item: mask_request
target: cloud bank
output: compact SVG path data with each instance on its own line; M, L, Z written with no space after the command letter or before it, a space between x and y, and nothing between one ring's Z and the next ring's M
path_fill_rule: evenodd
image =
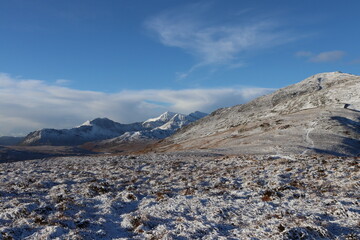
M73 89L59 85L51 84L38 80L14 78L6 74L0 73L0 136L5 135L24 135L34 130L42 128L69 128L79 125L85 121L91 119L98 117L107 117L113 120L125 123L137 121L142 121L148 118L156 116L167 110L182 113L189 113L197 110L206 112L210 112L218 108L235 105L246 102L258 96L271 92L273 89L246 87L235 88L170 90L162 89L123 91L116 93L107 93L92 91L84 91Z

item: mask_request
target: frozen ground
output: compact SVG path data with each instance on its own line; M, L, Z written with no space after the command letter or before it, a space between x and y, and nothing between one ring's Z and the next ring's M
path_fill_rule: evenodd
M188 153L161 155L84 157L64 157L0 164L0 239L196 239L360 239L360 181L359 158L336 158L320 156L225 156Z

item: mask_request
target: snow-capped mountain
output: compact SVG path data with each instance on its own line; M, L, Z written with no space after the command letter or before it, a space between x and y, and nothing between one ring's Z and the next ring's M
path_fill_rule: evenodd
M360 153L360 76L338 72L329 72L314 75L300 82L278 90L270 94L258 98L247 103L227 108L219 109L195 123L185 127L156 146L151 147L157 151L173 151L193 149L221 149L236 153L268 154L287 153L298 153L302 154L323 153L341 155L356 155Z
M97 118L91 121L87 121L79 126L71 129L43 129L32 132L26 136L24 140L21 143L21 145L62 145L66 146L71 145L76 145L91 141L103 140L111 138L116 137L128 131L135 131L143 129L141 123L123 124L118 123L106 118Z
M151 129L161 126L173 118L177 113L175 113L167 111L168 112L166 112L162 114L158 117L154 118L151 118L143 122L142 125L146 128L153 128Z
M141 141L163 139L170 136L176 132L180 128L198 120L207 115L208 114L197 111L188 115L178 113L166 112L156 118L152 118L147 120L142 123L142 125L145 129L137 131L127 132L118 137L106 140L101 143L106 144L112 143L111 144L127 142Z
M175 114L174 116L161 126L160 125L157 129L165 130L169 130L172 131L187 125L200 119L206 116L208 114L202 113L197 111L188 115L180 114Z
M109 139L114 139L114 142L131 141L143 139L162 139L171 135L179 128L197 120L206 115L206 114L199 112L192 113L188 115L179 114L177 113L166 112L156 118L149 119L143 122L139 122L128 124L122 124L106 118L98 118L84 122L80 126L69 129L43 129L32 132L26 136L20 145L48 145L65 146L82 144L87 142L98 141Z

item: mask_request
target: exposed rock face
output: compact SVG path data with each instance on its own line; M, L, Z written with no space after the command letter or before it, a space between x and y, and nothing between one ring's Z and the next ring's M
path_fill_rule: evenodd
M193 149L219 149L236 152L247 153L304 153L326 153L342 155L356 155L360 153L360 76L336 72L318 74L308 78L301 82L278 90L271 94L260 97L248 103L228 108L219 109L208 116L184 128L158 145L158 150L167 151ZM345 108L345 104L350 104Z

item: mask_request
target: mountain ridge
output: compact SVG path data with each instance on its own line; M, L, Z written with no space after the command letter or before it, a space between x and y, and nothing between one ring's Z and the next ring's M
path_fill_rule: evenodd
M190 123L190 122L198 120L200 116L204 116L207 114L198 112L187 115L176 113L166 112L155 118L149 119L143 122L138 122L126 124L122 124L106 118L96 118L92 120L89 120L78 126L70 129L52 129L48 128L42 129L29 133L20 144L25 146L40 145L69 146L85 144L87 142L107 140L123 136L123 141L129 141L130 139L125 136L131 136L131 140L150 139L161 139L171 135L179 128ZM194 117L197 113L198 118Z

